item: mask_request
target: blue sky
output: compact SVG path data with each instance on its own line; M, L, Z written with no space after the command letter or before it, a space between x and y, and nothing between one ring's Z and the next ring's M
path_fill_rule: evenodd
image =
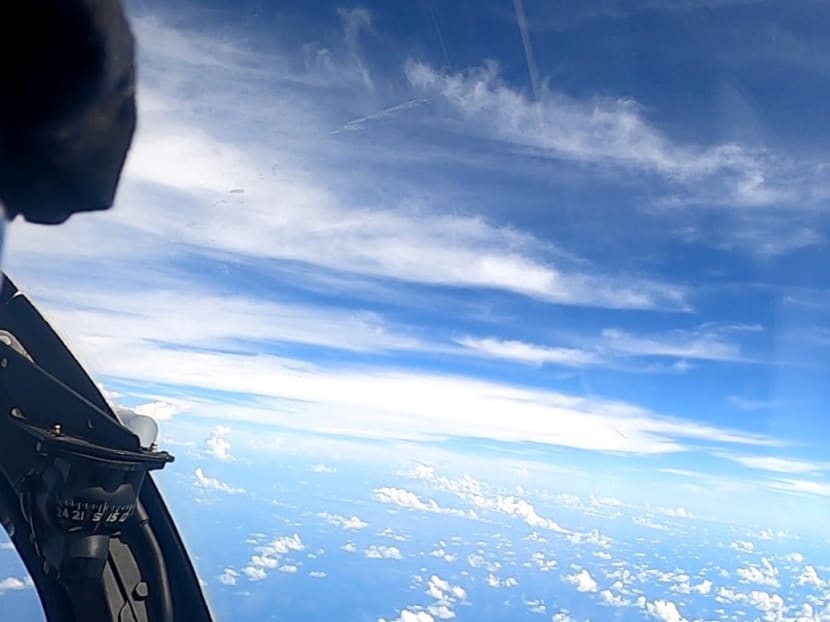
M310 455L347 443L380 464L399 451L416 461L449 460L461 473L487 470L510 485L520 472L545 481L563 474L583 493L616 494L630 502L687 506L698 514L817 531L830 506L826 375L830 350L826 223L828 184L826 98L828 8L753 2L602 2L569 7L540 3L425 2L406 5L324 3L283 9L263 2L130 3L140 50L140 125L114 211L75 218L59 229L12 225L6 255L10 272L48 314L115 399L181 427L169 442L201 442L215 425L229 426L239 448L288 435Z

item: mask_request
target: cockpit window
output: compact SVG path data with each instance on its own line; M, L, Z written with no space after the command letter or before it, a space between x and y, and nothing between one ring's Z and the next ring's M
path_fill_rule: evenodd
M830 615L830 560L826 528L830 507L828 212L830 126L826 110L830 8L811 2L665 1L551 3L532 0L391 3L128 2L138 45L139 128L112 211L77 216L56 230L15 222L8 232L5 265L68 341L114 403L158 420L161 446L177 458L155 477L182 532L217 618L426 622L441 620L729 619L820 620ZM0 566L0 604L34 608L34 595L19 571Z

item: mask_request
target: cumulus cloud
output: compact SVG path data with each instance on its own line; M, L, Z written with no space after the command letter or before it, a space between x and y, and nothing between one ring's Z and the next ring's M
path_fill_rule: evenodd
M322 571L313 571L309 572L309 577L316 578L324 578L327 576L326 572Z
M743 541L740 540L732 542L729 546L732 549L744 552L753 552L755 549L753 542L749 541Z
M524 499L511 496L504 497L500 496L491 501L482 497L477 499L477 505L519 518L532 527L544 528L563 533L569 533L554 521L544 518L538 514L533 504Z
M346 552L353 553L358 551L357 547L354 543L350 542L345 543L342 547L340 548Z
M771 594L765 591L753 590L747 595L747 602L764 612L783 612L785 605L783 598L777 594Z
M447 580L443 579L436 575L431 575L428 580L426 593L433 598L436 599L436 603L430 606L428 610L432 615L439 619L450 619L455 617L455 612L451 609L456 603L466 600L467 594L465 589L458 585L453 585Z
M256 553L251 556L247 566L241 571L252 581L261 581L267 577L267 570L277 570L288 573L296 573L298 568L296 564L283 563L283 557L292 552L298 552L304 550L305 546L299 534L276 537L268 543L255 548Z
M664 622L686 622L686 618L681 615L675 603L671 601L658 599L652 602L646 603L646 610L649 615Z
M607 549L611 547L612 541L609 537L599 532L598 529L594 529L589 532L584 533L576 532L570 533L565 537L573 544L588 544L602 548Z
M219 577L220 583L230 586L236 585L238 581L239 573L233 569L229 568L225 568L223 572Z
M219 425L214 427L213 431L206 441L207 452L214 457L223 461L231 461L234 459L230 452L231 445L227 438L231 431L231 427L224 425Z
M267 576L267 574L263 568L258 566L246 566L243 570L243 572L248 578L251 582L256 582L264 580Z
M442 559L448 562L452 562L456 560L457 556L446 551L442 544L437 547L429 553L430 556Z
M351 531L363 529L368 526L368 523L355 516L350 517L348 518L344 516L323 512L316 515L328 523Z
M565 576L563 580L575 586L578 592L596 592L598 585L595 579L591 575L587 569L583 569L580 571L572 575Z
M546 559L545 553L542 550L531 554L531 561L541 572L548 572L557 566L557 561L552 559Z
M744 567L738 568L736 572L743 582L754 583L778 588L780 584L778 578L778 570L767 557L761 557L761 565L751 565Z
M395 546L375 545L370 545L364 552L365 557L368 559L393 559L398 560L402 559L402 555L399 549Z
M194 484L199 488L215 490L233 495L246 493L245 489L240 487L235 487L216 478L206 476L202 468L198 466L194 471Z
M33 582L29 576L25 576L20 578L12 576L0 580L0 594L7 591L16 591L26 589L33 587Z
M601 591L599 594L602 603L609 606L620 607L631 605L629 601L620 595L614 593L607 589Z
M803 571L797 580L799 585L810 585L821 588L828 584L827 582L819 577L815 568L810 565L806 565Z
M442 514L446 514L458 516L466 516L463 510L441 507L434 499L423 500L415 493L404 489L389 487L383 487L374 490L374 498L381 502L393 504L401 507Z
M381 617L377 622L435 622L435 618L429 613L425 611L419 611L407 609L401 610L400 617L391 620L387 620Z

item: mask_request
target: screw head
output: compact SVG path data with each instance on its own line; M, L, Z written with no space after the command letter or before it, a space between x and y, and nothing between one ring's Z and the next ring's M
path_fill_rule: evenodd
M57 423L55 423L51 428L51 433L55 436L61 436L63 433L61 424Z
M25 419L25 417L23 413L19 408L15 407L11 409L10 414L13 417L19 419Z
M148 587L146 582L141 581L134 587L133 591L133 595L135 599L141 600L145 599L149 593Z

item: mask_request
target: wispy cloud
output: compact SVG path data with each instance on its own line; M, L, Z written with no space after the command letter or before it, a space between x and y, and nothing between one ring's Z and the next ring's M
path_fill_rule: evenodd
M188 85L187 91L151 72L142 88L139 101L143 122L127 163L116 211L71 223L58 239L41 230L22 226L17 232L15 256L36 250L40 256L73 253L76 257L101 260L105 253L95 241L102 239L119 240L106 249L106 258L156 255L159 240L192 248L258 261L275 260L297 262L343 273L432 285L495 289L560 304L623 308L688 308L686 289L643 276L588 272L550 259L543 243L531 234L490 222L481 216L447 214L411 196L409 188L384 202L364 198L374 181L357 173L344 180L340 164L329 153L340 149L327 134L328 117L278 99L255 81L242 77L246 98L227 101L235 79L232 75L220 90L207 84ZM241 116L279 127L299 150L275 155L261 136L243 130L227 135ZM167 47L153 51L154 37L168 38L165 30L156 27L143 33L147 54L170 53ZM183 42L165 60L182 65L181 55L193 53ZM198 122L200 101L209 101L215 116ZM205 130L208 125L224 128L221 132ZM187 40L187 33L178 33L175 40ZM341 156L356 159L360 154L348 153ZM309 141L309 127L316 139ZM245 193L228 194L233 188Z
M746 467L752 469L781 473L796 474L817 473L825 471L830 471L830 462L814 462L789 458L784 458L776 456L759 456L724 453L719 453L717 455Z
M457 343L481 355L524 363L540 365L549 363L573 367L612 366L629 357L651 357L674 358L680 361L697 360L748 362L749 358L742 350L738 335L760 333L763 327L756 325L736 325L709 323L689 329L679 329L657 333L629 332L612 328L603 329L599 337L588 335L567 335L563 342L585 344L580 348L534 344L520 341L490 337L485 338L467 337L457 339Z
M481 338L465 337L457 340L459 344L483 355L526 363L539 364L552 363L562 365L578 367L588 366L600 363L601 359L597 353L587 351L574 348L554 347L541 346L513 340L502 340L491 338Z
M737 184L756 186L763 183L760 161L742 146L729 143L707 147L679 144L668 138L646 120L636 102L629 99L606 99L578 100L546 88L537 102L532 102L520 91L511 87L500 77L497 64L490 62L481 67L463 72L450 73L442 72L423 62L411 61L405 68L407 77L412 85L443 100L483 132L515 144L537 149L554 157L588 163L603 163L635 168L683 181L724 173L735 175Z
M774 489L786 492L797 493L805 493L823 496L830 496L830 482L798 479L780 479L768 483L768 486Z
M693 329L669 331L665 333L652 335L634 334L618 329L606 329L602 332L603 346L620 353L635 356L658 356L691 359L730 361L746 360L748 358L742 352L739 344L729 337L742 333L757 333L763 330L760 325L705 324Z

